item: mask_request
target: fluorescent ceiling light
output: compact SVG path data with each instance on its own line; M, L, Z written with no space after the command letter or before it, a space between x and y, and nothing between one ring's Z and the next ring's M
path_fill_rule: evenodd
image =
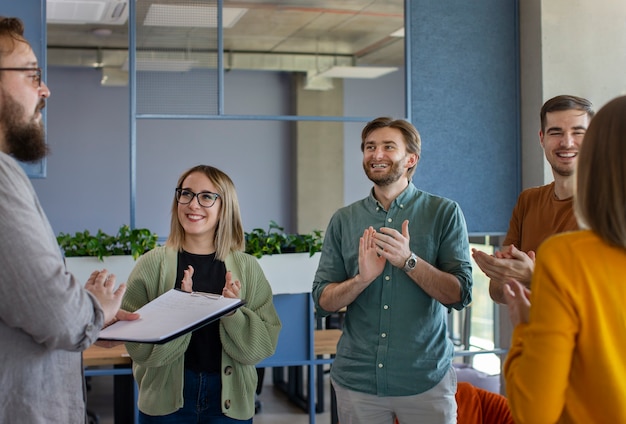
M198 6L172 5L164 4L152 4L149 9L143 24L147 26L212 28L217 27L217 8L213 6L206 6L202 5ZM245 8L234 8L224 7L222 10L223 28L229 28L234 26L241 17L249 10Z
M383 75L396 71L398 67L379 67L357 66L359 67L351 66L335 66L316 75L319 77L336 78L357 78L370 79L377 78Z
M405 31L404 27L403 27L394 32L389 35L392 37L397 37L401 38L405 36Z

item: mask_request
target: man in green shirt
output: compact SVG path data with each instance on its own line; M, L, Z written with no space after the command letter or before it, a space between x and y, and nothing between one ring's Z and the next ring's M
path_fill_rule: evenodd
M468 237L464 216L457 203L419 190L410 182L420 157L421 139L415 127L407 121L377 118L366 125L362 132L363 168L374 186L368 197L338 210L332 217L326 232L322 254L312 291L317 312L321 317L347 306L343 331L331 372L331 380L337 394L339 422L376 424L391 423L395 417L402 423L422 422L448 424L456 423L456 376L452 366L453 346L447 335L447 313L450 307L461 310L471 302L472 275Z

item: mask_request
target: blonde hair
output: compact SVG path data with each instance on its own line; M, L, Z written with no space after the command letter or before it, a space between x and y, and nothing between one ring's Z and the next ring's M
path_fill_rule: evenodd
M592 120L586 133L579 154L576 181L576 192L574 200L574 209L580 227L590 229L608 243L626 248L626 95L611 101L599 110Z
M234 184L230 178L222 171L214 167L206 165L198 165L184 172L179 178L176 188L181 188L182 182L192 173L202 173L215 185L220 196L221 206L214 238L214 244L216 248L216 259L223 261L231 251L243 251L245 247L245 234L243 229L238 200ZM182 250L185 237L185 232L178 218L178 203L174 194L172 203L170 233L165 244L178 250Z

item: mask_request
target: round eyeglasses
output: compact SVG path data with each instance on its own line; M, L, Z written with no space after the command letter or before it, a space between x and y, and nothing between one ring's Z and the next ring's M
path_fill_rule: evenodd
M179 204L188 204L192 202L194 198L197 198L198 203L201 207L208 208L212 207L220 196L219 194L207 191L196 193L186 189L180 188L176 188L176 199Z
M33 85L39 88L41 87L42 77L42 69L38 67L37 68L21 67L6 67L4 68L0 68L0 71L12 71L29 72L33 72L33 74L29 76L33 81Z

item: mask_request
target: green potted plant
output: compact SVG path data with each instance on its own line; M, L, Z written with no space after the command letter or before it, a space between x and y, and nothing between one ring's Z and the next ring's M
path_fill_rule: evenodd
M286 233L283 228L274 221L270 221L268 230L257 228L245 233L246 245L246 252L258 258L260 264L272 288L274 294L301 293L310 292L312 284L319 262L323 240L322 230L315 230L306 234L298 234Z
M148 229L142 228L131 229L128 225L122 225L115 235L110 235L99 229L94 235L87 230L73 234L59 233L57 237L57 242L64 253L67 267L80 281L85 282L91 273L96 269L106 269L116 275L118 283L125 282L133 267L137 258L157 245L158 236Z
M286 253L299 253L308 252L310 256L314 256L314 254L321 251L323 240L322 230L314 230L307 234L295 234L285 233L283 228L274 221L270 221L268 230L256 228L249 232L245 233L246 245L246 252L258 258L267 255Z
M60 232L57 238L57 242L64 252L66 257L74 257L87 256L96 257L102 261L104 256L123 255L131 255L135 260L142 254L150 250L156 246L158 237L156 234L145 228L139 229L132 229L127 225L122 225L116 235L108 235L99 229L96 234L92 234L87 230L81 232L77 232L73 235Z

